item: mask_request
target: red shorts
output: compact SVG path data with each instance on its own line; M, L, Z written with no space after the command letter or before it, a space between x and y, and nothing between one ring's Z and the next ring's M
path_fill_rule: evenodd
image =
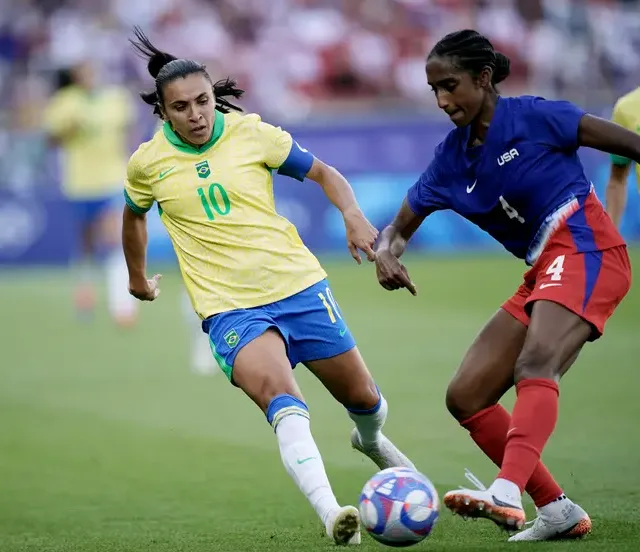
M503 304L502 308L528 327L533 302L540 300L548 300L559 304L578 315L592 326L593 331L589 340L593 341L603 335L605 324L629 290L631 283L631 268L626 246L620 245L592 252L578 253L569 229L565 226L558 229L551 238L535 263L524 275L524 281L513 296Z

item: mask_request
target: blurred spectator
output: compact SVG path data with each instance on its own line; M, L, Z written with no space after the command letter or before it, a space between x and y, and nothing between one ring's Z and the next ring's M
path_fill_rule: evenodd
M4 0L0 16L0 141L11 146L0 150L0 157L14 154L24 140L37 146L39 112L53 88L55 72L90 55L99 68L101 82L123 85L134 91L151 86L142 62L136 58L128 42L133 25L138 25L168 51L205 62L214 77L234 76L247 91L245 108L261 112L265 118L283 121L314 117L351 116L431 109L435 107L424 76L424 58L433 43L448 31L471 26L488 36L512 61L512 75L501 88L504 94L533 93L570 99L586 107L611 104L617 96L635 86L640 69L640 5L636 0L129 0ZM0 173L0 185L25 186L34 179L25 175L45 162L44 151L24 169ZM142 140L154 124L147 112L143 110L132 144Z

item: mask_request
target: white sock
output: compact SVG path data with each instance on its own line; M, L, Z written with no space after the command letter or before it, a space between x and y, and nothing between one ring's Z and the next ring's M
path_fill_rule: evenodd
M570 499L563 494L555 500L539 509L539 511L545 518L555 518L566 519L572 511L574 504Z
M522 508L522 496L519 487L514 483L505 479L499 478L494 481L489 490L497 498L514 506Z
M115 250L108 255L105 266L106 270L107 284L107 291L109 310L112 316L121 317L130 317L135 315L137 311L136 299L128 293L128 273L125 258L121 250Z
M316 445L310 430L310 423L307 416L295 414L290 414L283 417L277 422L276 433L283 463L287 471L299 488L309 501L322 521L325 527L332 512L340 508L328 480L320 453Z
M361 437L361 441L364 445L378 441L383 426L386 420L388 411L388 406L384 397L380 394L380 402L379 407L375 413L356 413L349 410L349 416L354 422Z

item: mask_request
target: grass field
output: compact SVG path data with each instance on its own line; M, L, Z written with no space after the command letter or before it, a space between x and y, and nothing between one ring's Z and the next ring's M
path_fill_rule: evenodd
M0 378L0 552L185 551L318 551L332 548L315 516L280 464L275 438L259 411L222 377L193 376L188 367L187 335L180 314L178 274L165 274L161 299L144 305L139 326L119 332L100 311L92 324L79 325L70 308L71 287L62 271L7 272L0 277L1 335ZM385 292L375 283L373 267L327 262L334 293L391 408L386 431L435 483L441 494L466 482L462 472L467 466L488 484L497 471L445 411L443 397L447 382L476 332L519 282L524 266L503 256L460 259L413 259L408 262L420 296ZM560 422L544 457L568 494L591 512L595 533L580 543L505 544L505 534L488 522L464 522L444 509L432 535L413 550L474 551L509 549L634 551L640 548L640 444L638 440L640 364L640 291L636 285L610 323L605 338L587 348L562 385ZM313 428L339 501L354 504L366 479L375 472L374 466L349 448L350 423L344 412L302 367L295 371L311 410ZM365 535L361 550L382 550L381 546ZM635 272L640 272L640 251L634 251Z

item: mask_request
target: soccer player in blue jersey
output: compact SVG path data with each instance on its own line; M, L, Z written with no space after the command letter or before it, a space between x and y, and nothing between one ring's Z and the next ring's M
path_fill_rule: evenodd
M386 290L406 288L415 295L417 289L399 259L412 235L430 213L449 208L481 228L529 266L521 286L480 332L448 387L446 401L449 411L466 428L477 445L501 470L488 490L476 481L479 490L462 489L445 494L444 503L453 511L469 517L485 517L510 530L523 528L525 518L520 495L527 490L539 510L533 526L513 536L510 540L544 540L579 537L591 531L591 521L583 509L569 500L541 462L541 453L554 428L558 414L558 381L574 362L584 344L601 337L606 322L631 287L631 271L625 243L596 196L576 153L581 145L640 161L640 137L616 124L591 116L571 103L526 96L501 98L495 86L509 75L509 59L494 50L489 40L471 29L448 34L434 46L427 59L426 73L439 106L456 126L436 148L434 160L409 191L394 221L381 233L376 258L378 280ZM515 383L517 399L511 416L498 401Z
M187 292L210 340L211 351L224 374L262 409L274 431L285 468L316 511L335 544L360 544L359 511L353 506L340 507L327 478L321 456L311 434L308 408L291 371L296 364L303 363L347 409L356 426L351 433L351 445L383 468L414 465L380 432L387 416L387 404L370 375L329 286L324 269L301 240L294 226L275 211L272 176L273 170L303 182L306 177L318 183L344 217L348 245L354 258L360 263L359 248L374 260L373 244L378 234L361 212L350 186L341 174L298 146L288 132L263 122L257 114L244 114L226 98L243 95L230 80L213 83L204 66L194 61L177 58L156 49L138 29L136 47L148 60L148 69L155 81L155 90L142 96L166 122L150 141L142 144L129 161L125 186L126 205L123 216L123 245L128 266L131 294L142 300L154 300L158 295L158 277L146 278L146 212L156 203L175 250Z

